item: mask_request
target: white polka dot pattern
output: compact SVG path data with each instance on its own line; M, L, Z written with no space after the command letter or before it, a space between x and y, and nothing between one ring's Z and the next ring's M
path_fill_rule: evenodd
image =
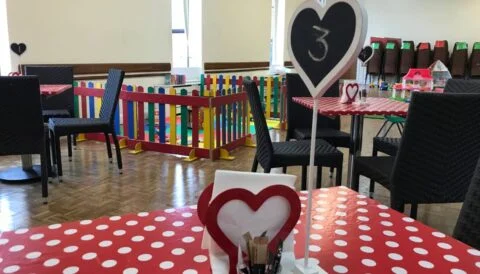
M66 274L85 273L121 273L126 274L149 273L210 273L210 265L207 251L200 248L204 229L197 216L196 207L180 208L109 217L63 224L56 224L46 227L23 229L0 234L0 273L23 273L27 271L38 273L62 273ZM309 249L312 259L316 259L328 273L394 273L398 274L431 272L436 273L480 273L480 251L460 245L453 239L366 197L345 188L318 189L314 194L314 204ZM304 216L295 227L295 253L300 254L303 250L305 239ZM305 205L307 193L300 193L300 199Z

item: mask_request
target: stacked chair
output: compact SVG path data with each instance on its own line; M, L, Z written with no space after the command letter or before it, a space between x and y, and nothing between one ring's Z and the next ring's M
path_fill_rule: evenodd
M52 95L42 96L42 114L44 122L48 122L49 118L69 118L74 117L74 94L73 85L74 77L73 68L69 66L24 66L23 69L26 75L36 75L41 85L62 84L67 84L73 87L57 95ZM72 154L72 144L75 145L76 141L75 136L67 135L67 141L69 149L69 160L71 160Z
M480 42L475 42L473 46L473 48L470 59L470 77L473 78L480 78Z
M311 97L310 93L298 74L286 74L287 88L287 122L288 126L286 134L286 141L297 140L309 140L311 137L312 111L292 101L292 97ZM326 117L318 114L317 121L317 138L322 139L326 141L335 147L339 147L350 148L350 134L340 130L340 117ZM324 95L324 97L340 97L339 85L338 81L332 85ZM307 177L305 176L307 168L306 166L302 166L303 179ZM287 169L285 166L283 172L286 173ZM319 176L321 176L321 172L319 171Z
M432 64L431 47L430 43L426 42L422 42L417 45L416 59L416 68L427 68Z
M480 153L480 94L450 94L424 93L414 92L412 96L404 132L399 148L395 157L355 157L353 167L352 189L359 191L359 175L364 175L379 183L391 191L391 207L403 213L405 204L411 204L411 217L416 218L418 204L463 202Z
M435 42L435 44L433 52L433 61L432 63L438 60L440 60L444 65L448 66L449 64L449 52L448 41L444 40L439 40Z
M415 53L414 42L412 41L403 41L400 53L399 75L401 77L402 77L408 73L409 69L414 67L415 63Z
M111 134L114 142L116 150L118 167L121 174L122 170L122 163L121 154L118 141L113 124L115 111L117 107L121 88L124 76L124 72L117 69L110 69L108 75L106 86L102 99L102 103L100 111L100 118L51 118L49 121L49 127L51 138L53 155L57 168L57 175L60 182L63 175L60 146L60 137L74 134L85 133L102 133L105 135L108 157L112 164L112 154L109 134ZM70 146L69 148L69 155L71 155Z
M377 78L379 79L382 73L383 58L384 52L384 45L380 42L373 42L371 45L374 51L374 55L373 56L370 60L367 65L367 74L371 76L369 77L375 76L379 77Z
M263 168L265 173L269 173L272 168L292 166L305 166L309 165L310 149L310 140L305 140L282 142L272 142L270 136L260 99L258 89L254 81L246 80L244 84L249 99L256 132L256 137L257 149L252 168L252 172L256 172L259 163ZM341 181L343 160L343 154L325 140L319 139L316 140L315 155L315 165L320 171L323 166L337 169L336 178L336 185L340 185ZM306 189L306 174L302 174L302 189ZM317 187L321 186L321 176L317 176ZM305 119L305 116L300 119Z
M384 57L383 72L383 76L397 76L398 72L399 62L399 51L400 51L398 43L395 41L388 41L385 47Z
M452 53L450 66L450 71L453 78L465 78L467 69L468 57L468 46L466 42L459 42L455 43L454 49Z
M46 204L48 195L48 170L47 141L48 131L42 120L39 83L37 78L33 76L19 77L0 77L0 90L2 97L0 101L0 155L40 154L41 164L41 173L42 195Z

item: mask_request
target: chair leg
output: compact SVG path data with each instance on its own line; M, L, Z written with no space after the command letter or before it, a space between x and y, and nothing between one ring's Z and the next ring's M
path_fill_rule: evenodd
M302 166L302 170L301 185L301 190L306 190L307 188L307 166Z
M284 166L283 169L283 173L286 174L287 172L287 166Z
M121 153L119 143L116 134L114 130L111 131L113 132L111 132L115 146L117 159L118 168L121 175L123 173L122 169L123 167Z
M376 137L378 137L381 133L383 129L384 129L388 122L386 119L383 124L375 136Z
M330 167L329 172L329 178L333 178L334 167Z
M417 219L418 204L414 203L412 203L411 206L410 217L414 219Z
M254 160L252 166L251 172L257 172L258 165L258 161L256 156L255 155Z
M359 173L355 170L355 166L353 166L353 175L351 179L351 189L358 192L359 190L360 173Z
M47 168L48 176L47 174L48 179L53 173L52 162L51 158L52 160L50 149L51 145L50 144L49 131L47 131L45 135L45 153Z
M391 124L385 133L382 137L386 137L391 129L393 127L394 123L391 123Z
M72 135L68 134L70 135L67 135L67 139L68 151L68 157L70 163L72 160Z
M344 163L339 163L341 164L337 166L336 171L337 169L336 176L336 184L334 185L338 186L341 186L342 184L342 171L343 173L342 168L343 170L342 164Z
M52 164L56 166L57 160L56 156L57 157L55 141L54 137L53 132L50 131L50 136L49 138L50 142L50 146L52 157Z
M402 134L403 136L403 131L400 125L400 123L396 123L397 128L401 136Z
M370 181L369 190L369 197L372 198L373 198L373 196L375 189L375 182L371 177ZM373 149L372 156L378 156L378 152L375 146Z
M46 133L45 136L45 143L43 149L43 150L40 156L41 158L41 175L42 193L43 203L46 204L48 203L48 190L49 170L49 160L47 156L48 150L48 133Z
M107 152L110 164L111 163L113 163L112 154L110 139L110 138L107 132L104 133L105 138L105 142L107 147Z
M76 151L77 141L76 140L77 136L78 135L74 134L72 136L73 140L72 138L73 142L73 147Z
M264 168L264 173L270 173L271 171L271 167L268 167Z
M324 167L320 166L317 166L317 178L316 187L317 189L322 187L322 168Z
M57 175L59 182L62 182L62 178L63 174L61 157L60 140L59 136L53 134L53 137L55 141L55 151L57 162Z

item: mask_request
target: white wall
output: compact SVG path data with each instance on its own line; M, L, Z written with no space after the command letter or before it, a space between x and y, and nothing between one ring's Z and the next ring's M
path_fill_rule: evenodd
M372 36L387 37L396 37L405 40L413 40L416 45L422 41L433 43L437 40L448 40L451 49L455 41L465 41L469 43L469 48L473 47L473 42L480 41L480 0L404 0L400 1L396 0L363 0L368 13L369 26L367 38Z
M27 50L21 57L21 61L12 52L12 60L15 64L19 61L23 63L148 63L171 62L171 0L143 0L139 1L125 0L7 0L8 23L10 38L10 42L24 42L27 46Z
M291 19L294 13L297 8L304 0L285 0L285 36L284 55L284 59L285 61L289 61L291 60L288 52L288 43L287 45L288 37L288 30Z
M252 62L268 61L270 54L270 41L271 31L270 27L271 15L271 0L203 0L203 46L204 62Z

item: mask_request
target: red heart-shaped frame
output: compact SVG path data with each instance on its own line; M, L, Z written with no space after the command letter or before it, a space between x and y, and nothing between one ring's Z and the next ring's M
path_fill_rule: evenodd
M359 91L359 85L356 83L351 84L353 83L349 84L348 83L345 90L346 96L347 94L348 100L349 102L353 102L357 95ZM354 97L350 97L349 93L348 92L349 87L352 88L356 89L356 91L353 96Z
M231 274L236 274L237 254L238 248L225 234L221 229L217 222L218 214L222 207L227 203L233 200L238 200L242 201L250 207L253 211L257 211L268 199L279 196L287 200L290 206L290 212L289 216L277 234L270 240L268 247L272 253L277 247L279 242L286 239L295 226L299 218L301 210L301 204L297 193L289 187L282 185L273 185L262 190L256 195L245 189L231 189L223 192L216 197L210 204L207 210L205 225L210 235L218 245L229 257L229 268Z
M201 194L197 203L197 215L203 225L206 225L206 219L208 207L212 196L214 183L211 183L211 184L207 186Z

